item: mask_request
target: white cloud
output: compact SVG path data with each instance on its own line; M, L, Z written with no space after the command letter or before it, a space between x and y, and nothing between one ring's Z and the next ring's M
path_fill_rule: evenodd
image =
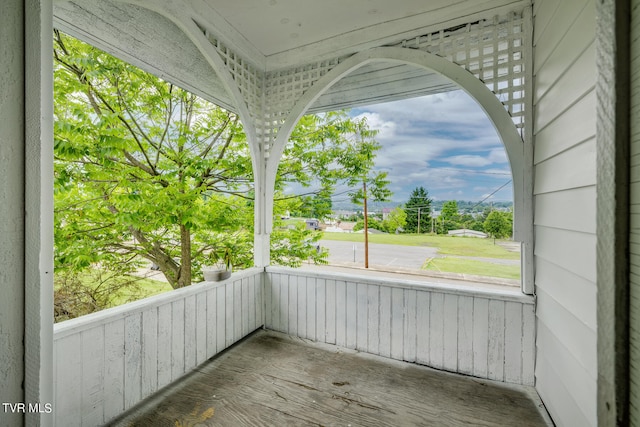
M493 163L508 163L509 161L505 150L504 147L500 147L501 148L492 149L489 155L489 160Z
M485 157L480 156L476 155L458 155L456 156L449 157L442 159L442 160L451 164L455 165L473 167L481 167L491 165L492 161Z
M376 168L388 172L395 201L406 201L410 192L417 186L422 186L429 191L431 197L442 199L453 198L472 200L479 200L482 194L489 194L509 179L510 172L507 156L493 125L478 104L462 90L435 95L362 107L352 110L354 117L366 117L370 128L380 130L376 138L382 145L376 160ZM497 200L510 199L510 191L496 193ZM474 170L484 172L473 174ZM483 187L481 190L473 187Z

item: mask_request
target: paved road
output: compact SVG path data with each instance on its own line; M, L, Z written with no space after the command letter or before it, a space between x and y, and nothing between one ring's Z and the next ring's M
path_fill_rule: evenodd
M431 247L409 246L381 244L377 244L369 243L369 264L378 266L407 268L414 269L420 269L427 259L437 256L437 249ZM364 243L360 243L323 240L319 242L321 246L329 249L329 262L332 264L350 264L354 263L354 247L355 249L355 263L364 265Z

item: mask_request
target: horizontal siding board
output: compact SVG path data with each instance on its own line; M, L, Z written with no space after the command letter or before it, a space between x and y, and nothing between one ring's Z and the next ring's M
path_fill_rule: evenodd
M566 310L548 294L539 288L537 294L538 305L537 311L538 325L543 325L552 330L557 339L557 342L562 344L562 351L566 351L574 357L584 368L589 375L594 378L597 376L597 368L596 331L590 328ZM548 351L553 351L556 349L548 348L544 348Z
M540 37L545 34L547 28L551 22L553 17L557 14L557 9L562 2L558 2L557 0L538 0L533 3L533 13L535 21L534 35L533 40L534 44L538 44Z
M546 160L536 166L536 173L534 181L534 195L557 191L568 190L575 188L591 186L595 186L596 182L596 152L595 137L573 147L569 150Z
M595 59L595 43L591 44L552 87L547 91L542 99L536 100L534 127L534 132L537 133L546 127L554 120L591 91L595 85L596 80ZM586 33L584 37L589 37Z
M594 427L597 425L596 418L589 419L582 409L580 408L572 397L572 390L566 388L564 384L559 380L564 373L556 371L553 362L548 361L544 355L538 357L536 365L536 389L550 415L551 415L555 425L560 426L577 426ZM594 401L592 407L596 406Z
M536 284L537 288L542 290L556 301L567 311L577 318L591 329L596 331L596 284L563 268L556 264L540 257L536 258Z
M536 196L535 211L534 217L536 225L540 225L551 228L559 228L586 233L596 234L596 186L590 186L581 188L542 194Z
M536 142L533 161L536 165L585 141L594 138L596 134L596 120L585 120L584 117L595 117L596 111L596 93L595 88L588 92L559 117L557 117L543 129L536 133ZM575 125L580 122L580 126Z
M548 125L536 134L534 156L534 164L538 164L583 142L589 139L593 139L596 134L596 120L585 120L584 117L595 117L596 109L596 94L595 90L591 90L560 116L556 118ZM576 123L581 123L577 127Z
M553 229L536 225L535 230L535 238L536 242L535 253L535 257L540 257L549 262L552 262L570 272L583 278L595 283L596 275L596 237L594 234L582 233L559 229Z
M538 345L548 350L545 354L545 359L553 361L553 371L563 374L557 378L563 383L563 387L571 392L571 398L588 418L596 419L596 410L595 406L597 390L597 384L595 379L590 373L586 371L582 363L568 351L563 351L564 347L563 342L559 341L554 331L550 330L544 323L540 322L538 325Z
M572 29L572 25L577 19L583 8L587 6L589 0L564 0L560 2L552 1L546 1L541 7L537 7L534 24L534 74L537 75L546 64L548 58L552 55L556 48ZM543 22L538 26L539 19Z
M595 381L591 384L581 386L589 376L584 373L576 372L574 367L567 371L560 370L567 363L563 360L567 357L567 353L561 351L561 347L557 345L543 345L546 350L536 358L536 389L556 424L561 426L566 425L597 426L596 406L597 387ZM580 394L589 394L592 398L587 398L590 402L582 408L575 398L581 399ZM554 335L544 330L544 326L539 325L538 335L544 340L547 335ZM573 377L579 381L569 385L568 381Z
M535 95L536 99L541 99L556 82L560 80L562 76L571 65L578 57L582 53L595 41L595 36L591 30L595 24L595 2L588 2L568 29L564 36L555 47L545 60L543 66L536 71L536 76ZM592 37L585 37L585 34L592 34Z

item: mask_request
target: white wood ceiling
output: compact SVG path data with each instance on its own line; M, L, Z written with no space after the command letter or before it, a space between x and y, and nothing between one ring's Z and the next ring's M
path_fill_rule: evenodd
M529 4L528 0L140 0L56 0L54 4L54 25L62 30L91 43L144 69L229 109L234 109L234 103L206 60L183 31L172 20L167 11L177 10L194 21L262 71L273 71L354 53L367 48L396 43L403 40L520 8ZM318 111L372 103L451 90L455 85L436 74L408 66L378 64L347 77L319 99L312 110ZM357 90L359 86L370 85L377 75L388 75L390 69L398 70L388 85L380 85L374 90ZM403 90L397 91L398 79L404 79ZM364 73L372 78L363 78Z

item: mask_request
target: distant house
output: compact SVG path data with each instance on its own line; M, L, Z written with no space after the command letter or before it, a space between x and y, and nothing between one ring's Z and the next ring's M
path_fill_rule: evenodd
M320 221L317 219L307 219L306 221L305 219L306 227L307 229L314 230L320 230Z
M391 208L383 208L382 211L382 218L383 220L387 220L389 216L393 209Z
M482 232L473 230L465 229L459 229L455 230L452 230L448 231L448 235L457 236L473 237L484 238L488 238L487 234Z

